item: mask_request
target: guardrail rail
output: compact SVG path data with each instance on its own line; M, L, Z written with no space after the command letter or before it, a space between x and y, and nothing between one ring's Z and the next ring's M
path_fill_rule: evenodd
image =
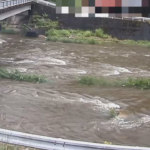
M23 133L19 132L2 129L0 129L0 141L6 143L23 146L35 148L45 150L150 150L150 148L142 147L123 146L115 145L100 144L84 142L70 140L66 140L57 138L48 137L36 135Z
M0 9L4 9L18 5L28 3L34 1L32 0L7 0L3 1L0 1Z

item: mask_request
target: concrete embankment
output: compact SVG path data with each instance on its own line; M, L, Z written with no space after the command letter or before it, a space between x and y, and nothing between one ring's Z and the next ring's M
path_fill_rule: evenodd
M48 14L50 19L59 21L62 28L82 29L85 30L93 30L97 28L103 28L106 33L112 35L112 37L115 37L120 39L124 39L143 40L150 40L150 24L147 22L138 21L126 20L117 19L99 18L77 18L72 14L56 14L56 12L54 8L49 8L51 7L43 6L35 3L34 10L40 14L44 14L44 13Z

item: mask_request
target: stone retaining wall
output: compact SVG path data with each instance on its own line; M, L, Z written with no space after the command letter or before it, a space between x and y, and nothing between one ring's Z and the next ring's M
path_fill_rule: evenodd
M35 4L34 7L34 11L39 12L37 13L41 14L45 13L48 14L50 19L54 20L58 20L63 28L79 29L88 30L94 30L98 28L103 28L106 33L111 35L119 39L124 39L143 40L150 40L150 24L147 22L136 21L126 20L115 19L101 18L77 18L70 14L56 14L55 10L56 9L45 6L44 6L37 4Z

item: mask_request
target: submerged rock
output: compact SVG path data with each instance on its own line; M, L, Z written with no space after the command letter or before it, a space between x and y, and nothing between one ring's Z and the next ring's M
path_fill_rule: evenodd
M122 119L127 121L128 119L128 121L134 119L135 117L134 113L128 110L123 110L125 109L121 110L120 109L118 116L117 117L118 119Z

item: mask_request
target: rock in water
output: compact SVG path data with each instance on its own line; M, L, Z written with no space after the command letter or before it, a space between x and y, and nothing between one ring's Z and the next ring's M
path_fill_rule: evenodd
M38 32L34 31L27 31L26 34L27 37L38 37Z
M37 37L44 38L46 39L47 37L43 35L40 35Z

